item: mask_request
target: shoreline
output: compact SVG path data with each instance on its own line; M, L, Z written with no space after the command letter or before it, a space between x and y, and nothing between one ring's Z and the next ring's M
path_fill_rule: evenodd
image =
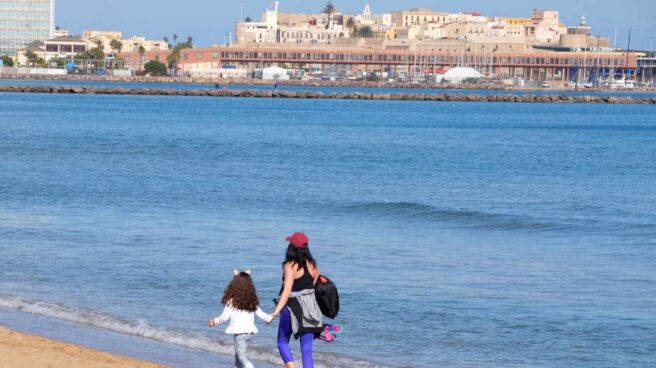
M155 364L152 366L138 365L142 368L176 367L193 368L226 368L234 366L234 357L230 354L224 354L180 346L142 336L105 329L94 325L31 312L25 310L0 307L0 328L4 328L19 334L32 335L54 341L56 345L62 347L58 343L90 348L89 349L121 357L128 357L135 360ZM4 353L4 340L0 337L0 367L15 367L2 360ZM267 368L274 368L276 364L252 359L258 367ZM103 364L103 368L123 367L123 365L110 366ZM32 354L47 355L48 352L37 351ZM61 366L52 365L57 368ZM78 368L87 367L83 365Z
M531 103L582 103L605 104L656 104L656 97L640 97L592 96L588 95L578 96L555 94L538 95L534 94L489 94L485 95L477 94L448 93L426 94L404 93L364 93L358 92L326 94L322 92L274 90L239 90L217 89L188 90L168 89L108 87L72 86L30 86L0 85L0 92L15 93L83 94L126 95L221 97L315 99L347 99L370 100L418 101L500 102Z
M129 83L164 83L222 85L243 85L272 86L276 83L281 86L322 87L361 88L426 89L463 90L504 91L537 91L535 90L554 92L604 92L651 93L656 92L656 88L638 88L630 90L605 89L601 88L570 88L562 86L545 87L521 87L496 84L444 84L425 82L354 81L348 80L333 81L329 80L266 80L250 78L230 79L206 78L207 77L133 76L128 77L122 76L72 75L13 74L0 74L0 79L15 80L40 80L69 81L73 82L80 81L116 82Z
M88 347L55 340L31 334L22 333L0 326L0 366L4 367L21 368L47 367L52 368L154 368L172 368L171 366L163 365L136 359L121 355L108 353Z

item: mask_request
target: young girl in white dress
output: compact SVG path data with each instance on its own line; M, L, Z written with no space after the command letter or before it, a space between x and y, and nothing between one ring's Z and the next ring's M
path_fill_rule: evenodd
M233 279L225 290L221 302L224 306L224 309L220 316L213 319L208 322L209 327L213 327L225 322L231 321L225 332L234 335L235 357L235 364L236 368L253 368L253 364L247 359L247 349L253 335L259 331L254 322L254 316L256 315L268 324L273 320L272 316L262 311L259 306L259 301L254 284L250 275L251 271L249 270L242 272L235 270L235 275Z

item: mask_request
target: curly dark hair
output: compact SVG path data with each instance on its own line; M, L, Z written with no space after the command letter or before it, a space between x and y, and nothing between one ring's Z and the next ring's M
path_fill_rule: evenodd
M255 287L251 277L247 272L239 272L233 279L225 290L221 302L224 306L230 304L233 308L250 312L255 312L259 305L259 301Z

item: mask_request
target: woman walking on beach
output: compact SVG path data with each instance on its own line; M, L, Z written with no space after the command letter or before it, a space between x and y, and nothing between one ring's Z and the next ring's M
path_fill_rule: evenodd
M283 265L283 285L280 293L280 297L272 317L280 316L280 320L277 339L278 348L281 356L287 368L295 368L294 358L289 345L291 335L300 340L303 368L314 368L312 345L314 340L323 330L322 314L316 301L314 286L320 274L320 270L309 249L309 239L304 233L296 233L286 239L289 243Z

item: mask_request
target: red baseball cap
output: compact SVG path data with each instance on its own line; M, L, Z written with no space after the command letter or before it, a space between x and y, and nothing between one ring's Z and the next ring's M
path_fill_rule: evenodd
M308 248L309 242L309 238L304 233L298 232L286 238L286 241L288 241L292 243L295 247L302 248Z

